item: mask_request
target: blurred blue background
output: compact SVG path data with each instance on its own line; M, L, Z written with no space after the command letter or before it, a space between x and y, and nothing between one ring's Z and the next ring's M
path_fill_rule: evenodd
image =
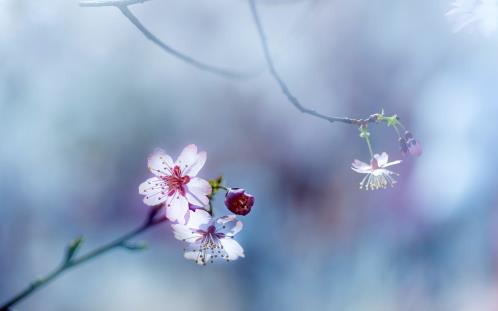
M199 176L209 179L223 173L229 185L244 187L257 197L253 212L243 219L245 227L239 238L247 258L227 264L200 267L182 258L182 244L175 240L167 224L138 238L149 241L150 249L139 254L117 250L72 271L19 304L16 310L379 310L498 310L497 214L498 210L496 127L498 88L498 38L464 33L453 34L444 14L451 6L450 0L394 1L390 0L305 1L285 5L262 0L259 7L278 68L296 95L307 107L338 116L366 117L384 108L387 114L397 113L424 146L424 155L419 159L407 158L393 169L401 174L396 188L371 193L358 190L361 177L349 168L353 158L368 161L368 151L354 127L330 123L302 114L292 107L266 72L248 81L227 80L196 69L163 52L144 38L116 8L80 8L74 0L0 0L0 298L2 302L57 265L67 242L80 235L85 235L84 251L104 243L138 225L147 213L137 189L147 176L146 159L154 147L161 147L175 157L189 142L208 152L208 161ZM158 36L176 48L206 62L245 71L260 70L265 62L246 0L156 0L129 8ZM375 152L387 151L392 159L400 158L395 132L382 126L371 126ZM226 213L220 198L215 202L218 214Z

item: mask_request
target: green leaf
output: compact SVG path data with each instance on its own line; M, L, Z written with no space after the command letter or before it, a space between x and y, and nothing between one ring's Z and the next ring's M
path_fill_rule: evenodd
M66 250L65 261L66 263L70 261L76 254L83 242L83 237L79 237L69 243Z

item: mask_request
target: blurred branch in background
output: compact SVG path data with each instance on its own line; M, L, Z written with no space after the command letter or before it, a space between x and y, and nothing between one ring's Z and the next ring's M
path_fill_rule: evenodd
M80 7L96 7L113 6L119 9L126 18L149 40L155 44L165 52L174 56L188 64L201 70L229 79L234 79L239 80L252 78L258 75L261 71L260 69L250 73L241 72L219 67L202 62L175 49L165 43L157 37L143 25L140 21L128 8L129 5L132 5L145 2L151 0L104 0L86 1L84 0L79 2Z
M77 253L83 242L81 237L70 243L67 248L63 259L60 265L50 273L44 277L39 278L35 280L26 288L14 297L1 306L0 307L0 311L7 311L11 310L11 307L27 297L37 290L46 285L55 279L65 271L80 265L114 249L121 248L131 251L138 251L146 248L145 244L130 242L131 239L151 228L168 220L165 216L155 217L161 209L162 205L160 205L155 207L151 208L146 219L143 224L130 232L111 242L93 250L82 256L77 256Z

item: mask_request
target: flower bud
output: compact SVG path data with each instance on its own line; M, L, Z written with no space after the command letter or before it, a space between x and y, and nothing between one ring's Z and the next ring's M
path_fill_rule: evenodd
M227 191L224 203L229 210L235 214L240 215L245 215L250 212L255 200L253 196L249 194L245 193L245 190L240 188L232 188Z
M400 147L400 151L402 156L406 156L409 152L407 143L405 139L401 137L399 139Z
M407 131L405 131L404 136L405 134L404 141L405 141L408 153L412 155L413 156L420 156L422 153L422 147L419 141L415 140L411 132ZM400 142L401 144L401 140L404 138L400 138ZM403 150L402 153L403 155Z
M414 138L413 137L413 136L411 132L407 131L405 131L405 138L407 141Z
M414 156L420 156L422 153L422 147L420 143L416 140L412 138L413 139L408 140L407 143L409 153Z

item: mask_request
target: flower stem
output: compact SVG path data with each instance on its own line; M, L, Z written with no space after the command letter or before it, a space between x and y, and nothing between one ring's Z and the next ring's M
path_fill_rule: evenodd
M229 190L230 189L222 185L219 185L218 187L228 192Z
M401 138L401 134L400 134L399 130L395 124L393 127L397 134L399 138Z
M122 236L77 258L69 258L61 263L55 270L43 277L35 280L26 288L8 301L0 307L0 311L8 311L10 307L11 307L23 300L42 287L46 285L55 279L65 271L75 267L93 259L113 249L121 247L126 248L126 243L131 239L150 228L168 220L165 216L155 217L161 208L161 206L156 206L150 211L146 220L142 225Z
M372 159L373 157L373 153L371 144L370 140L368 136L365 136L365 139L368 146L369 152Z

